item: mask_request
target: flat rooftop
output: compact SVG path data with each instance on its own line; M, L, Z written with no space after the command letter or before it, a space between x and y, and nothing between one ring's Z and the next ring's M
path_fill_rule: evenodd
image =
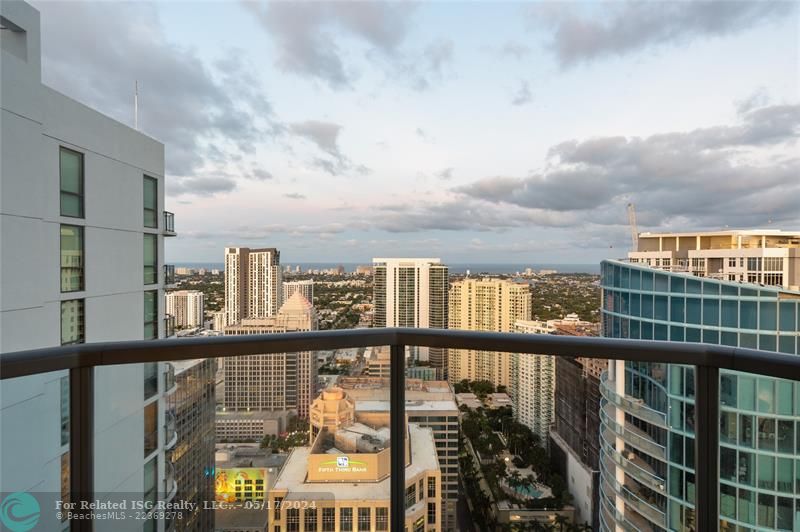
M275 490L288 490L285 501L322 500L386 500L388 505L390 495L390 476L378 482L355 482L351 483L329 482L306 482L308 462L311 452L310 447L300 447L293 450L278 477L273 488ZM428 428L422 428L415 424L409 424L409 440L411 452L411 462L406 468L406 477L417 475L425 471L439 469L438 461L432 431Z
M413 412L423 412L428 411L432 412L443 411L451 411L458 412L458 407L454 401L440 400L406 400L406 411ZM373 412L390 412L390 402L383 400L356 400L355 406L356 411Z
M673 237L710 236L734 236L738 235L755 236L778 236L796 238L800 238L800 231L789 231L770 229L748 229L746 230L729 230L707 231L681 232L642 232L638 234L639 238L664 237Z

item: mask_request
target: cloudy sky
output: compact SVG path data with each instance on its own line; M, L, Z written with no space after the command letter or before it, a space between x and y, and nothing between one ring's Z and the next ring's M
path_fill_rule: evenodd
M630 239L625 204L634 201L641 230L681 230L758 227L800 230L800 10L790 2L560 2L538 3L197 2L177 1L150 3L33 1L42 17L45 83L123 122L133 124L133 85L140 83L140 129L166 144L167 209L175 212L179 237L167 242L168 261L221 261L224 245L275 246L282 250L282 262L319 261L364 262L377 255L439 256L450 262L587 263L625 255Z

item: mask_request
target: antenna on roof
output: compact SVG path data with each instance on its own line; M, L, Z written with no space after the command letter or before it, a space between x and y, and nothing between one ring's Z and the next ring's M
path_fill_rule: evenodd
M134 129L138 130L138 80L135 81L134 102Z

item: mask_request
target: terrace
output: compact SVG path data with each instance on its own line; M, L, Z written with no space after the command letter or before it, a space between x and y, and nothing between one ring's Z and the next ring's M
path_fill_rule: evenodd
M103 383L94 377L99 368L116 365L149 363L211 357L227 358L241 355L339 349L389 345L391 352L390 432L393 443L390 450L391 471L390 488L391 530L401 532L404 528L404 513L407 497L404 475L406 430L404 371L406 345L554 355L569 357L577 356L690 365L695 367L695 453L697 466L695 484L696 528L701 531L717 530L719 526L719 370L724 369L800 381L800 358L784 354L702 344L541 335L525 335L448 330L384 328L245 336L210 337L75 345L3 354L0 358L1 380L22 379L59 370L69 370L70 452L69 492L73 501L93 501L97 495L95 473L95 390ZM93 531L92 509L78 509L81 517L70 522L72 531ZM610 512L614 505L604 499L603 512ZM633 513L623 516L626 521L635 522Z

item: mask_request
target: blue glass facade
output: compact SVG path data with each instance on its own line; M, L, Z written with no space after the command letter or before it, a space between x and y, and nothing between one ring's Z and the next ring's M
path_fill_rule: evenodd
M625 362L623 375L616 371L612 382L607 374L602 382L601 429L601 523L604 528L613 530L615 524L629 530L690 530L694 528L694 370L690 366ZM614 261L602 263L602 334L607 337L705 343L753 348L795 354L800 353L800 293L775 288L715 280ZM721 415L720 476L720 530L800 530L800 383L733 372L722 372L720 386ZM624 501L624 512L620 512L620 500Z

